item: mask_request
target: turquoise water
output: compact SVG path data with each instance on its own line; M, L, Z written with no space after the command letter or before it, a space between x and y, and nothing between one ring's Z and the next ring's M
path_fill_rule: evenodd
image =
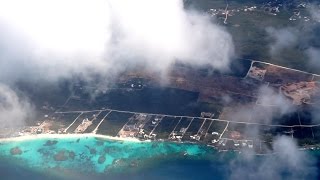
M161 142L141 142L121 141L109 140L91 137L82 137L80 138L46 139L39 139L11 142L2 142L0 146L0 157L9 159L10 161L22 166L31 168L41 172L51 170L76 171L86 173L120 173L123 171L135 171L146 166L150 166L152 161L159 161L165 159L193 157L198 158L204 156L211 151L215 151L204 146L200 146L193 144L189 144Z
M232 152L219 152L210 147L193 144L164 142L137 142L109 140L91 137L83 137L79 138L45 139L37 139L21 141L4 142L0 143L0 164L1 178L8 179L90 179L185 179L255 179L260 177L262 172L262 180L266 173L274 173L278 179L317 179L320 165L320 161L319 151L305 151L297 152L297 157L301 157L299 161L291 161L295 156L289 158L285 156L272 155L262 156L249 156ZM300 162L296 165L292 164L296 162Z

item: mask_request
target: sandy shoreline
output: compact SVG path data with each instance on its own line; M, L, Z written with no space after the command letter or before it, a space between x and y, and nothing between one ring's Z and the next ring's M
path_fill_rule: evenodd
M133 138L111 137L113 136L100 135L89 133L87 134L45 134L27 135L17 137L3 138L0 139L0 142L16 142L30 140L41 139L45 139L47 138L52 139L59 138L57 139L76 138L87 138L85 137L92 138L99 138L109 140L121 141L140 142L151 142L149 141L140 141L139 139Z

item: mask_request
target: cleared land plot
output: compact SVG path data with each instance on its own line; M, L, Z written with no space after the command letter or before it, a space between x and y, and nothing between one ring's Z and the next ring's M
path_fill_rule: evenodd
M79 113L70 113L66 114L54 114L54 117L53 115L51 119L50 117L48 118L52 123L50 127L50 130L57 132L66 128L81 114Z
M302 125L309 125L313 124L312 121L312 115L310 110L305 109L298 112L298 113L300 121Z
M243 123L234 123L230 122L225 132L222 137L224 138L239 139L245 139L245 133L247 130L247 125Z
M145 134L150 134L153 129L154 129L156 125L154 124L152 124L152 120L157 116L153 116L149 119L153 119L148 121L147 121L144 126L143 129Z
M97 126L100 122L109 112L110 111L102 111L96 118L92 119L92 124L83 132L86 133L92 133Z
M316 127L312 127L312 131L314 136L314 141L317 141L315 142L320 143L320 127L318 126Z
M312 80L320 82L320 76L314 76L314 79Z
M61 123L64 127L68 127L80 114L81 113L66 113L62 114L54 114L53 118L54 116L54 119L53 120L58 123Z
M272 133L274 133L269 131L271 131L275 128L273 127L262 125L250 124L240 123L236 123L230 122L227 129L222 137L227 138L242 140L254 140L256 141L260 139L269 140L267 141L272 140Z
M89 104L89 101L85 99L80 99L70 98L70 99L66 105L64 106L62 110L65 111L73 111L77 110L77 111L82 110L86 110L101 109L99 108L94 107L90 102Z
M291 126L294 125L300 125L299 117L298 113L294 112L296 113L287 114L282 116L278 116L272 120L272 124L278 124Z
M193 118L185 118L185 117L181 119L180 123L179 123L174 131L176 132L174 133L183 134L183 128L187 128L189 125L192 119Z
M284 127L276 127L264 126L260 126L260 133L261 139L268 142L272 142L274 137L277 136L289 136L291 137L293 130L292 132L292 128Z
M203 143L212 144L214 143L211 141L215 140L218 140L219 139L219 135L215 134L211 134L207 133L201 140Z
M67 133L73 133L77 127L81 124L84 119L88 118L90 120L94 118L93 115L99 113L97 112L90 112L88 113L83 113L71 126L67 129Z
M270 65L265 65L265 69L267 70L264 77L264 81L268 82L272 84L284 84L296 82L305 81L309 81L312 79L312 75L296 71L288 69L285 69L283 68ZM257 62L253 63L256 64Z
M204 138L203 137L203 142L207 143L211 143L212 140L218 140L221 134L227 125L227 122L223 121L220 121L214 120L211 124Z
M179 89L166 88L152 87L146 87L140 90L133 90L131 91L115 89L110 91L104 95L100 95L94 103L98 106L104 106L113 109L118 109L131 111L136 112L151 113L155 113L177 115L190 115L195 116L200 112L195 110L193 106L188 106L188 104L197 102L198 93L183 90Z
M180 118L166 117L164 117L158 125L154 131L155 134L157 134L157 139L167 139L174 128L178 123Z
M209 128L211 123L214 121L210 120L205 120L204 124L202 126L199 130L199 131L198 135L201 136L201 139L202 141Z
M309 140L313 139L313 135L312 128L306 127L297 127L293 128L293 137L296 138L300 140L304 140L309 139Z
M222 133L225 128L227 124L227 122L225 121L220 121L214 120L208 130L208 133L211 134L214 132L216 132L220 134Z
M131 113L112 112L111 112L105 119L101 124L98 129L97 134L108 135L112 136L116 136L117 134L126 123L128 122L129 118L133 116L133 114Z
M261 141L258 146L260 147L258 148L260 153L268 153L273 150L273 146L272 142L273 143L272 141L264 142Z
M51 130L56 131L54 132L59 132L60 129L61 131L68 127L80 114L81 113L69 113L67 114L54 114L54 116L46 118L45 117L45 121L47 121L51 122L50 129ZM41 123L43 122L42 120Z
M127 122L125 123L128 125L134 125L139 121L136 119L138 116L138 114L133 114L130 119L130 117L129 117Z
M183 140L192 140L190 136L196 135L198 132L204 120L205 119L194 118L194 119L190 125L182 139Z
M238 121L245 122L250 122L253 117L255 112L257 111L256 108L261 106L256 106L255 104L251 103L249 104L240 104L228 106L225 107L220 115L219 119L221 119L231 121L235 121L240 122ZM248 112L252 111L252 113L240 113L243 111L248 111Z
M64 84L64 83L59 84L59 89L55 86L46 86L34 87L34 85L30 83L19 83L19 89L21 89L30 99L40 112L44 112L49 113L54 109L54 110L59 109L61 105L63 105L70 95L71 94L70 89L70 84L68 83ZM45 106L44 105L48 107L46 108L39 108Z

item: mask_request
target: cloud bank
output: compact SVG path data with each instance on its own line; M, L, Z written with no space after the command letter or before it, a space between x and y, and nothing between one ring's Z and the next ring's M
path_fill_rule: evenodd
M18 0L0 1L0 21L1 31L0 35L2 40L0 44L0 64L1 80L6 81L26 78L56 80L60 78L68 78L75 75L88 75L96 73L102 75L115 74L128 66L142 64L153 70L165 72L168 66L177 60L194 65L209 65L216 69L223 70L227 69L230 60L234 54L234 50L231 36L221 27L213 23L208 16L195 11L184 9L183 0L138 0L134 1L126 0L34 0L27 1Z
M219 70L226 70L230 60L234 54L232 38L223 27L216 25L210 17L195 11L185 9L182 0L54 0L0 0L0 82L13 88L16 83L23 81L36 84L47 83L55 83L62 79L81 78L89 81L96 80L97 75L105 81L111 80L127 68L144 65L145 68L165 74L169 66L177 60L193 65L208 65ZM2 96L7 97L5 102L1 102L2 107L1 120L12 119L17 122L26 117L29 111L28 104L20 99L9 87L2 85ZM11 104L9 110L4 103Z

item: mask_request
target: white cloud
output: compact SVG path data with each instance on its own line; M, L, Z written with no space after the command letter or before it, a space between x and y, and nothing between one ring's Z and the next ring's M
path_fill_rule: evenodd
M0 43L0 51L4 52L0 56L0 69L2 80L12 80L30 78L54 80L90 72L105 75L111 71L115 72L127 66L142 63L154 70L165 71L167 67L177 59L193 65L209 65L217 69L227 69L230 59L234 53L232 38L222 27L214 24L208 16L197 12L183 9L183 0L68 0L0 0L0 13L1 39L5 39Z

